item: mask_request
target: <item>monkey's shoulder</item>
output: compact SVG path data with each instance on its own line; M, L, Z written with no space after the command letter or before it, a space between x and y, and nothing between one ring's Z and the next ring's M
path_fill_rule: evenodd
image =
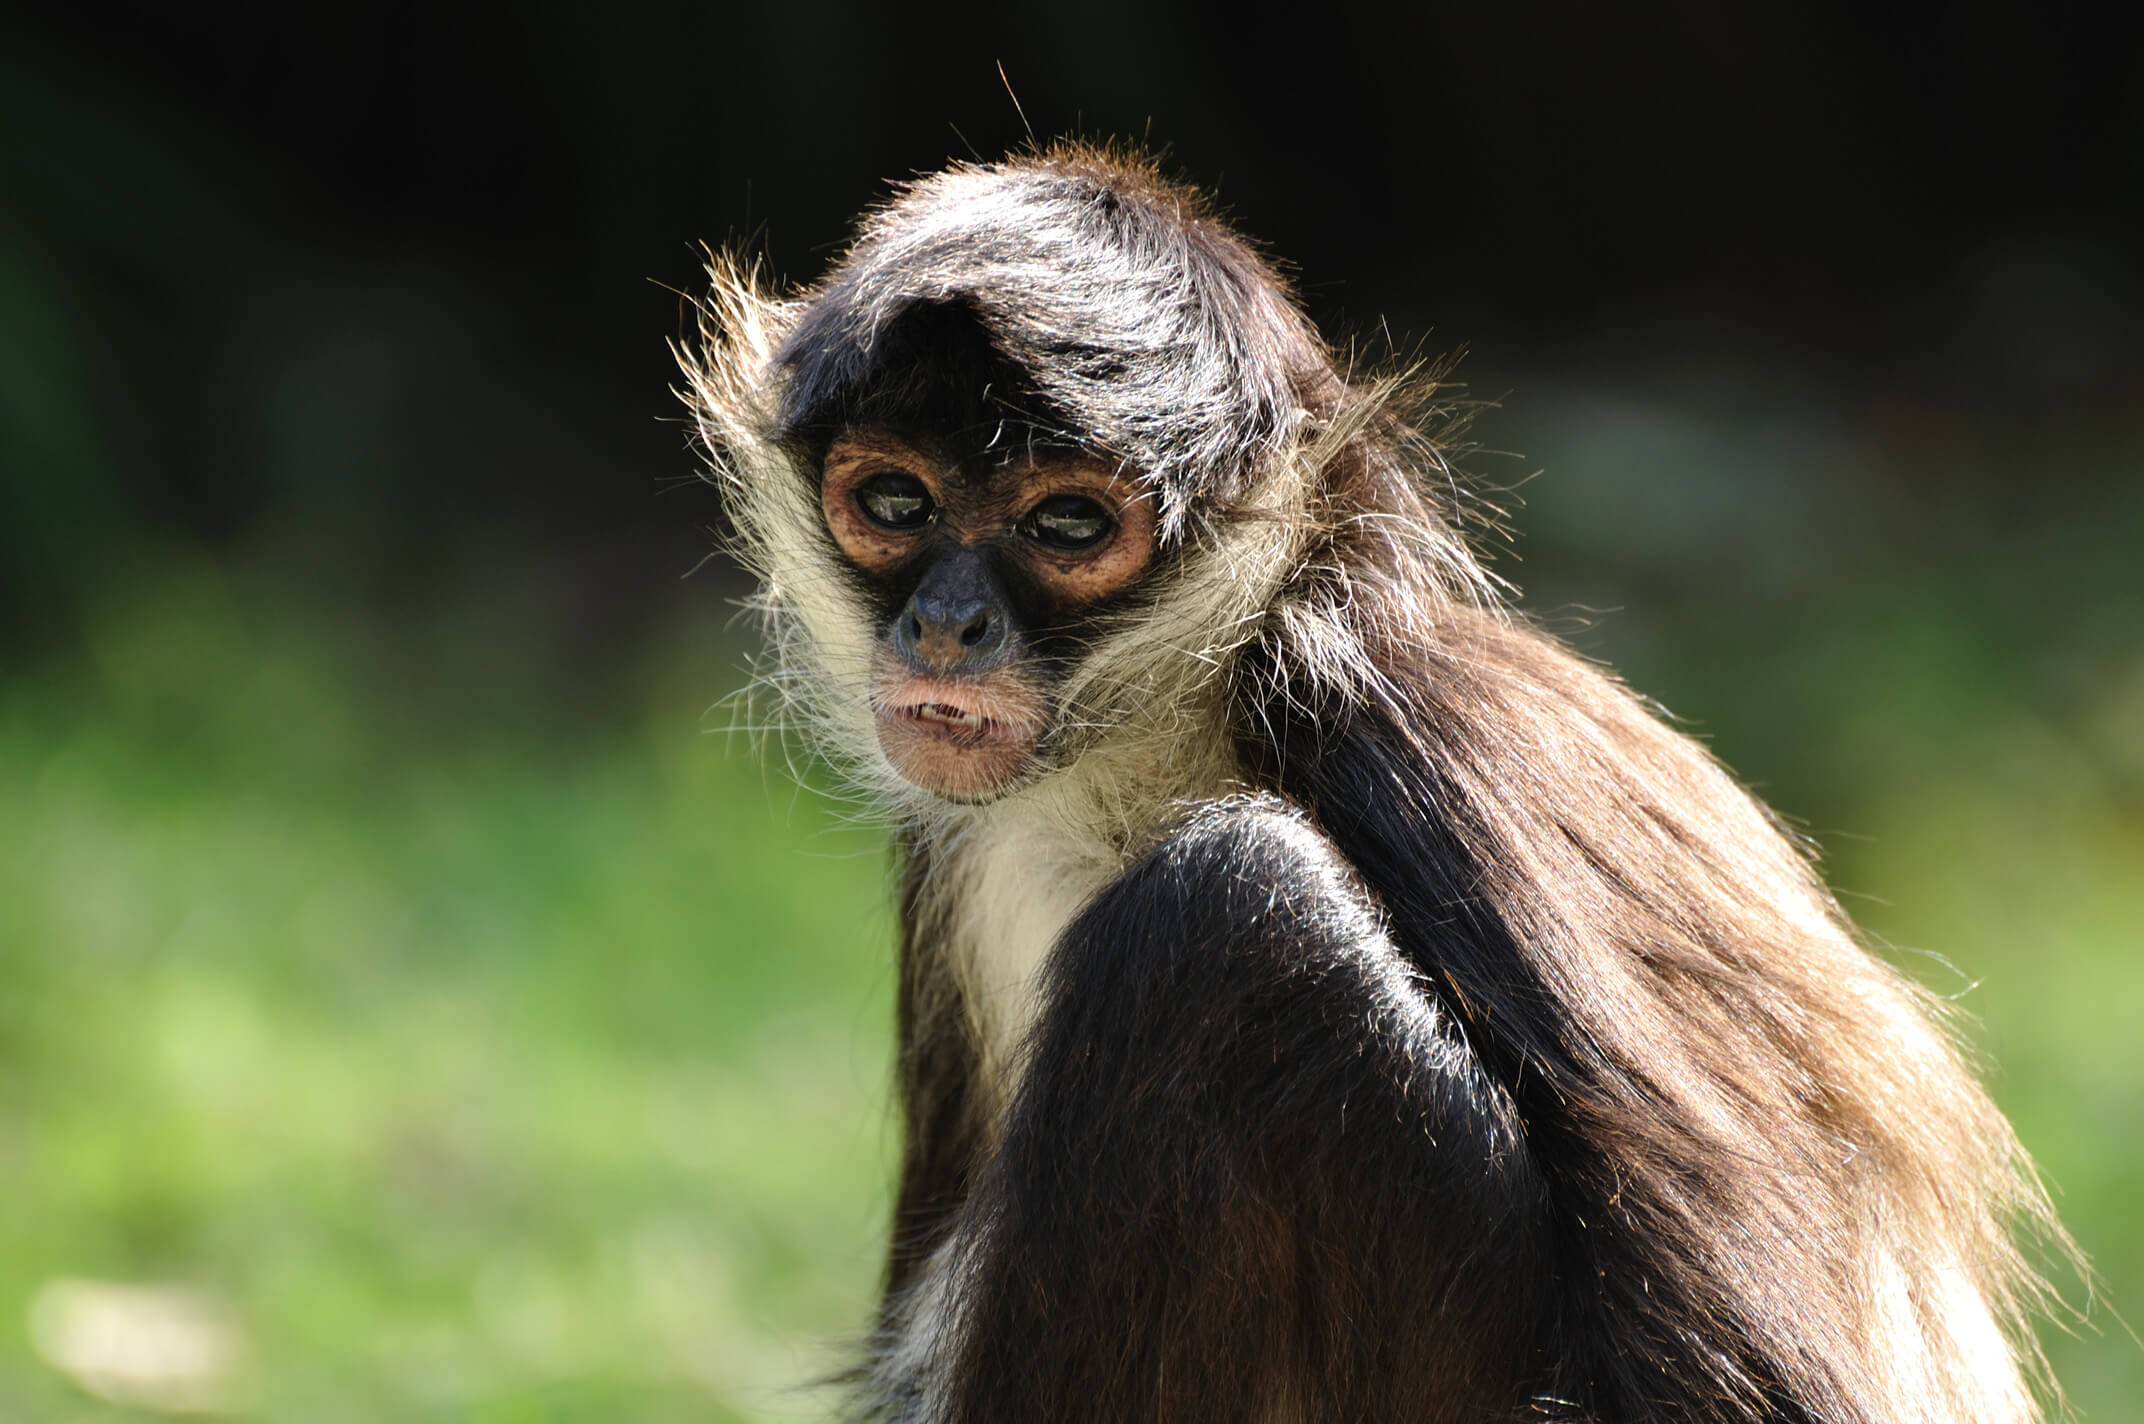
M1097 932L1096 919L1131 916L1124 930L1144 936L1200 936L1220 930L1236 933L1258 930L1344 942L1361 942L1382 937L1374 901L1342 854L1300 808L1272 795L1239 795L1195 806L1167 835L1113 880L1073 925L1087 933Z
M954 842L908 846L909 891L904 909L910 951L947 967L957 983L988 1080L1009 1075L1048 998L1084 994L1090 981L1114 981L1121 972L1158 987L1176 979L1212 979L1211 992L1232 995L1270 978L1277 985L1343 967L1362 995L1389 1001L1404 1013L1419 1012L1429 997L1388 939L1377 898L1335 845L1303 810L1272 794L1229 794L1180 806L1168 828L1131 856L1101 836L1080 830L1081 819L1001 808Z
M1372 1195L1427 1204L1478 1231L1517 1231L1536 1191L1535 1168L1509 1096L1493 1081L1435 988L1397 949L1376 900L1334 844L1305 812L1273 796L1246 796L1205 804L1101 891L1067 927L1047 962L1030 1068L1073 1092L1102 1091L1119 1070L1135 1072L1186 1112L1257 1122L1259 1141L1305 1162L1367 1147L1370 1137L1387 1136L1392 1155L1359 1183Z
M1121 1008L1157 996L1164 1002L1242 1008L1314 1005L1335 1024L1383 1023L1445 1053L1456 1041L1456 1028L1431 986L1394 944L1377 898L1330 838L1300 808L1272 795L1249 795L1204 803L1106 885L1068 922L1045 964L1042 998L1058 1004L1089 997Z

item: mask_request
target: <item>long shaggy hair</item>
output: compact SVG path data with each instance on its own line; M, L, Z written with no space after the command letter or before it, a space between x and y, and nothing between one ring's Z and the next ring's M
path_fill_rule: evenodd
M798 727L899 827L911 862L940 865L1024 815L1071 828L1104 879L1183 821L1188 808L1240 792L1276 795L1304 814L1370 887L1400 954L1451 1012L1522 1121L1555 1227L1558 1355L1534 1397L1541 1417L1630 1420L2031 1421L2049 1391L2030 1327L2047 1293L2015 1242L2022 1236L2069 1250L2023 1151L1951 1042L1944 1005L1868 953L1795 839L1697 744L1662 724L1636 696L1509 609L1462 536L1469 512L1423 423L1433 392L1344 370L1268 262L1222 224L1202 197L1127 152L1059 145L998 165L962 165L904 186L816 288L776 295L742 262L716 259L685 392L770 627L769 713ZM822 521L810 431L862 416L886 380L885 334L921 308L963 312L1022 380L1020 415L1135 471L1157 503L1164 555L1143 592L1093 631L1090 653L1061 692L1043 778L998 806L957 808L899 781L877 754L865 675L875 633ZM910 1004L902 1069L911 1125L944 1089L929 1004ZM910 898L943 918L962 893L932 870ZM912 907L908 954L926 957L942 939ZM921 1248L896 1242L892 1285L913 1286ZM1007 1050L984 1055L983 1077L1014 1072ZM941 982L912 964L903 983Z

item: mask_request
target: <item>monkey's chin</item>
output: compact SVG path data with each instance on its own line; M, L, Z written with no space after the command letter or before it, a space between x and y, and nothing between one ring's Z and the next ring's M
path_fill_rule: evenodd
M951 800L972 803L992 800L1019 785L1032 765L1043 724L1029 697L1015 695L984 685L939 678L911 678L875 691L872 699L881 749L898 775L919 788Z

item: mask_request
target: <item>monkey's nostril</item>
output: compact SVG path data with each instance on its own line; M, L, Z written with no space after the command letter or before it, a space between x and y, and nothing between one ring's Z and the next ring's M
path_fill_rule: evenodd
M972 620L961 632L961 642L964 647L972 648L981 642L990 630L991 622L990 616L986 613Z
M922 639L924 630L920 618L914 614L910 614L906 620L906 632L912 641L918 642Z

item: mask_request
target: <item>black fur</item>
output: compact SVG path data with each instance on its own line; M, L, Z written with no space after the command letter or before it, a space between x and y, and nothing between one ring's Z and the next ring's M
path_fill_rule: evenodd
M1066 629L1043 660L1064 745L1103 768L1089 784L1055 761L992 807L904 795L899 1079L908 1137L879 1329L858 1378L858 1413L881 1421L1588 1421L1593 1424L2032 1424L2030 1316L2044 1292L2012 1240L2020 1223L2066 1243L2011 1131L1963 1066L1930 999L1866 953L1795 842L1705 754L1608 677L1501 607L1462 538L1444 464L1410 421L1423 402L1343 373L1269 267L1190 192L1126 156L1073 146L920 180L877 216L826 282L780 310L731 277L723 317L772 336L756 346L718 331L690 373L710 444L742 452L726 470L747 553L774 583L857 576L822 559L815 462L845 425L889 426L987 452L1003 430L1120 459L1161 503L1166 560ZM1114 872L1049 951L1033 1030L1010 1056L985 1043L974 965L997 954L1014 875L1042 892L1100 860ZM854 727L855 671L805 663L835 724ZM1105 655L1132 660L1127 682L1082 684L1074 674ZM1014 832L1040 847L1008 866L976 851ZM842 632L819 627L784 644L806 652Z
M1282 1405L1300 1419L1515 1420L1549 1343L1544 1191L1509 1097L1484 1071L1456 1021L1383 933L1371 903L1329 843L1269 798L1207 810L1118 879L1068 930L1049 967L1048 1004L1004 1138L963 1208L962 1231L975 1264L969 1307L984 1324L964 1341L944 1419L1256 1420Z

